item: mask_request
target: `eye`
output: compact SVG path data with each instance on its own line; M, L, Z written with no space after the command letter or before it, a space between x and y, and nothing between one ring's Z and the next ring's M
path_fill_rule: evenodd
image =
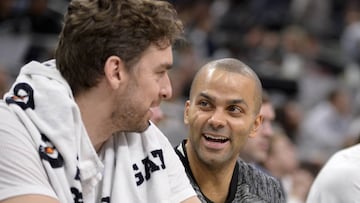
M166 70L160 70L156 72L155 73L155 77L158 79L156 80L161 80L167 76L167 72L169 71Z
M199 100L199 105L201 106L205 106L204 107L209 105L210 104L206 101L202 100L200 102Z
M165 70L161 70L163 71L159 71L158 74L163 75L167 73L167 71Z
M228 111L229 111L234 114L244 113L243 109L241 107L234 105L228 107Z
M211 108L211 104L206 100L200 100L198 103L198 105L201 109L206 110L210 109Z

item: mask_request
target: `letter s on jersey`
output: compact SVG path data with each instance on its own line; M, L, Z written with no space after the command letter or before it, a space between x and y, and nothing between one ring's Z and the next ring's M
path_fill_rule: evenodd
M132 166L135 173L135 177L137 186L141 185L144 181L148 181L151 177L151 174L155 172L161 170L165 170L166 166L164 162L163 151L160 149L151 151L150 156L147 156L138 163L134 163Z

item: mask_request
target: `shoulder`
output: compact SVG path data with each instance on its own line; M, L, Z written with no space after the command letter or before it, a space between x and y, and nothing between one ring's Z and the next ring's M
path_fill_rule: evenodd
M284 198L280 184L278 180L256 167L241 160L238 160L239 168L238 191L246 189L249 194L260 199L265 200L268 202L283 202Z
M0 121L0 140L1 138L3 145L5 141L10 139L13 140L18 140L22 143L24 141L24 137L26 137L30 138L28 135L27 131L25 127L18 117L13 111L7 104L5 104L3 100L0 100L0 119L1 117Z
M360 170L360 164L358 163L360 159L360 144L353 146L339 151L331 157L318 174L319 178L324 177L326 177L327 181L338 180L336 179L342 180L346 179L348 176L351 179L355 178L359 178L360 180L360 175L357 175Z
M0 100L0 114L1 118L8 118L6 119L2 119L0 120L1 124L9 124L15 122L17 120L18 120L16 115L9 107L4 101L5 100Z
M41 194L53 197L57 197L52 190L45 171L41 162L39 154L30 135L24 125L13 111L2 101L0 101L0 149L0 200L11 197L22 195L27 195L32 191L36 191Z
M360 188L357 186L360 181L360 176L358 172L360 171L360 166L359 162L360 158L360 144L344 149L338 152L331 157L321 170L315 179L311 187L308 197L307 202L310 203L323 203L332 201L341 202L355 202L359 199L355 194L360 194Z
M0 100L0 141L1 139L0 145L3 150L2 153L5 153L5 149L8 149L7 153L20 153L25 155L31 151L32 152L36 149L33 141L30 135L23 122L19 118L15 112L6 104L5 104L3 100Z
M360 158L360 146L359 144L340 151L333 155L324 166L319 173L315 179L310 191L309 198L314 198L315 196L325 198L323 197L327 196L335 198L344 198L350 196L350 198L354 194L360 194L360 188L355 186L360 182L360 174L359 176L360 166L359 162Z
M264 171L257 167L251 164L249 164L241 160L238 160L239 168L239 175L246 181L254 182L259 182L260 184L264 184L269 182L274 184L277 185L279 184L278 180L268 174Z

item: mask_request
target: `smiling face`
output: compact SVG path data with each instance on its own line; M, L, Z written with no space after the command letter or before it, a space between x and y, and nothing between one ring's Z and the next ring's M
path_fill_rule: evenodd
M202 71L196 77L192 86L190 100L186 102L185 108L184 119L185 123L189 126L190 135L187 145L188 156L210 167L222 167L235 162L238 158L239 152L242 147L246 142L248 137L254 135L257 127L261 123L261 119L257 114L256 105L254 101L258 88L255 81L251 77L235 72L222 69L216 69L208 68Z
M148 127L150 118L152 117L151 107L155 107L159 105L162 99L169 99L172 93L171 86L168 74L168 70L172 64L172 51L170 46L164 49L159 49L156 45L151 45L144 53L141 58L132 68L132 70L127 73L127 83L126 87L121 89L116 97L115 106L112 116L113 124L121 131L129 131L142 132Z

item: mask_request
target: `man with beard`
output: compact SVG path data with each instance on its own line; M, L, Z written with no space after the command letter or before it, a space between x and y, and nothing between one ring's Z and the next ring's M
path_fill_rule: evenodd
M164 1L142 0L72 0L69 5L55 55L55 59L41 63L33 61L23 67L15 82L0 104L0 137L1 141L0 162L0 201L4 203L19 202L55 203L60 202L83 202L87 203L106 202L199 202L182 166L172 147L164 135L149 121L152 114L151 109L159 105L162 99L169 99L172 93L167 70L172 66L172 43L181 35L183 28L172 6Z
M195 77L190 90L190 99L185 103L184 120L190 129L188 139L183 141L175 150L182 161L193 186L202 202L214 202L218 203L231 202L284 202L279 183L273 178L252 166L238 159L240 151L249 137L253 137L261 124L262 118L259 114L262 98L262 87L258 77L250 67L235 59L227 58L210 62L199 70Z

